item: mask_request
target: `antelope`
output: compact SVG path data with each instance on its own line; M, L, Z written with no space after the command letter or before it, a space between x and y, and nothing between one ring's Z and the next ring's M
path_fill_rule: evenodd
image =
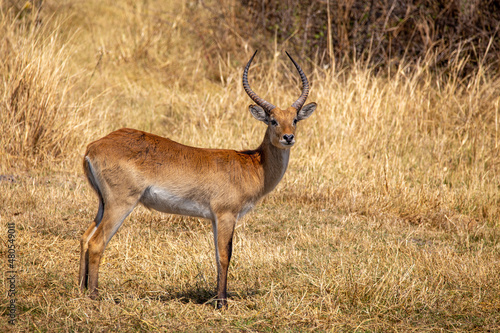
M253 92L248 82L248 70L257 52L256 50L244 68L242 80L245 92L257 104L249 105L249 111L254 117L268 125L263 140L258 149L240 151L221 149L206 149L186 146L166 138L134 129L122 128L88 145L83 162L84 172L99 201L99 207L95 218L81 238L81 254L79 276L79 283L82 294L88 287L91 299L98 299L98 270L105 247L126 218L139 203L150 209L172 214L176 214L208 219L212 221L217 269L217 308L227 307L227 275L232 252L232 239L237 220L250 211L258 201L275 188L282 178L288 166L290 149L294 145L297 122L309 117L316 108L316 103L305 104L309 91L309 84L305 74L292 57L286 53L298 71L302 82L301 96L287 109L283 110L266 101Z

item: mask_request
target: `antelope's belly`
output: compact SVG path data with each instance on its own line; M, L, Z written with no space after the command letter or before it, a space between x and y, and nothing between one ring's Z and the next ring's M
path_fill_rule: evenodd
M213 219L213 215L209 206L209 205L198 202L191 199L180 196L164 188L151 186L146 189L140 200L140 202L146 207L167 213L174 214Z

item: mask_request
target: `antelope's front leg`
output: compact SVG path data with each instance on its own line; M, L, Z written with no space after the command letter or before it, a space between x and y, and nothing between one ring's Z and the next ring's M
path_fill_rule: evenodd
M227 282L228 268L232 253L232 241L236 220L236 216L229 213L217 215L216 219L213 223L214 239L216 254L218 276L217 281L217 308L219 309L227 306Z

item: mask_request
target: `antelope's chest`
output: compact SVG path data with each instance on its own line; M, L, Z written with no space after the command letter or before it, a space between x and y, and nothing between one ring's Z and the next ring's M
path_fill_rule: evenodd
M239 219L245 215L251 210L254 208L255 204L253 202L249 202L244 205L239 213L238 212L237 219Z

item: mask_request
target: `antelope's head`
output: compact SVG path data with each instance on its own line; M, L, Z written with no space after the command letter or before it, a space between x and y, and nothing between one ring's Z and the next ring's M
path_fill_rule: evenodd
M304 106L306 100L309 92L309 84L306 76L300 67L288 53L286 53L295 66L301 78L303 87L301 96L287 109L283 110L264 100L251 90L248 81L248 71L252 61L258 51L255 52L245 67L243 75L243 86L246 92L249 96L257 105L250 105L249 110L255 118L267 124L271 135L271 143L275 146L282 149L288 149L294 145L295 141L295 136L296 126L298 122L309 117L316 108L316 103L310 103Z

